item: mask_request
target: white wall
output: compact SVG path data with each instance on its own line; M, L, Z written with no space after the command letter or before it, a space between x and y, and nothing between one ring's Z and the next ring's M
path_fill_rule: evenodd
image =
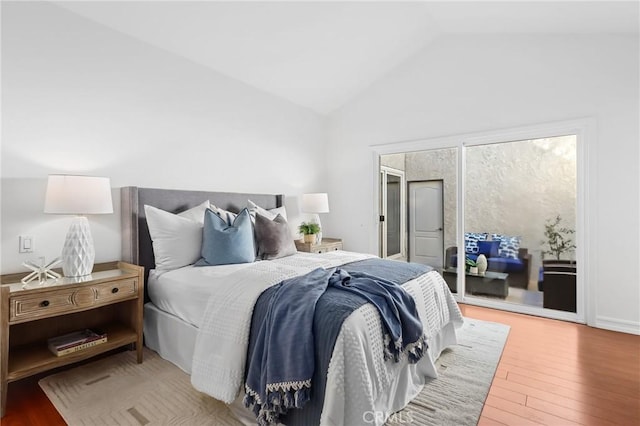
M587 117L593 117L597 123L597 134L590 153L592 159L591 182L587 199L592 220L585 236L591 271L591 285L595 286L595 326L637 332L640 328L640 291L638 267L639 203L638 143L639 139L639 45L637 36L610 36L462 35L441 38L411 58L330 117L329 153L332 212L325 221L351 250L376 252L377 238L370 230L374 227L373 196L373 157L371 145L486 131Z
M323 145L326 139L326 121L319 115L186 60L109 29L51 4L36 2L3 2L2 7L2 258L1 273L22 271L22 261L43 256L50 260L59 255L70 218L42 214L47 175L51 173L71 173L109 176L114 188L132 186L260 193L284 193L290 215L296 218L298 209L297 198L302 192L321 191L326 170ZM96 248L96 262L120 259L120 223L118 214L90 217ZM21 234L34 236L36 251L31 254L18 254L18 238ZM114 189L114 210L119 210L119 192Z

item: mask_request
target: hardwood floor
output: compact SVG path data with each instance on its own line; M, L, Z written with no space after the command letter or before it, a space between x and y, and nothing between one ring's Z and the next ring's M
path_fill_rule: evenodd
M612 332L567 322L546 319L461 304L462 313L468 317L508 324L511 330L479 422L479 426L500 425L631 425L640 425L640 336Z
M1 426L64 426L66 424L55 408L40 388L37 382L41 376L27 378L16 382L9 383L6 415L0 420Z
M462 313L468 317L508 324L511 330L479 422L479 426L504 425L526 426L531 425L640 425L640 336L611 332L571 323L540 318L461 304ZM7 413L1 422L3 426L64 425L64 422L37 384L37 377L9 384Z

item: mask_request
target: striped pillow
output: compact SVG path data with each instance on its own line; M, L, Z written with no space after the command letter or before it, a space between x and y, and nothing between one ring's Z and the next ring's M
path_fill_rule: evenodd
M497 234L492 234L492 239L496 241L500 241L499 252L499 257L507 258L518 259L519 250L520 246L520 236L508 236Z
M474 233L470 232L465 234L465 253L472 254L479 254L479 248L478 241L486 241L488 234L484 233Z

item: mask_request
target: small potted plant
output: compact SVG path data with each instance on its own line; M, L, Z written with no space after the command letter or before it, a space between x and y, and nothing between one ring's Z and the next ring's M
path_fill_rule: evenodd
M552 255L557 260L561 260L561 256L566 252L571 251L576 248L570 236L576 232L572 229L560 226L561 218L558 214L555 219L550 219L546 221L544 235L546 240L542 242L548 246L548 250L543 250L542 252L543 258L545 254Z
M478 274L478 269L477 262L472 259L468 257L466 257L465 264L467 269L470 274Z
M301 234L303 234L305 243L314 244L316 243L316 236L320 231L320 227L317 223L313 222L302 222L298 229Z

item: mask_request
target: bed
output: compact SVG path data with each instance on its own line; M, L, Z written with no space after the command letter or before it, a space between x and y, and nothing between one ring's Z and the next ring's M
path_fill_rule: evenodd
M283 195L225 193L125 187L121 189L123 260L145 266L145 285L144 332L145 345L190 374L195 388L228 404L235 416L245 424L255 424L255 417L242 403L247 350L253 305L263 291L286 278L302 275L318 267L327 269L373 258L369 255L342 251L320 254L298 253L278 259L239 264L199 267L189 265L171 270L156 271L156 262L145 211L145 204L175 214L194 208L206 201L228 211L237 212L246 206L249 200L266 210L283 208ZM321 424L362 424L383 424L390 415L406 406L421 390L426 378L438 376L434 364L444 348L456 344L455 329L462 325L462 316L443 278L434 270L407 281L402 287L414 298L429 346L426 355L417 363L384 361L382 345L378 344L382 339L380 318L374 306L368 303L353 311L343 323L336 340L326 374L326 382L319 416ZM306 423L310 418L292 423Z

